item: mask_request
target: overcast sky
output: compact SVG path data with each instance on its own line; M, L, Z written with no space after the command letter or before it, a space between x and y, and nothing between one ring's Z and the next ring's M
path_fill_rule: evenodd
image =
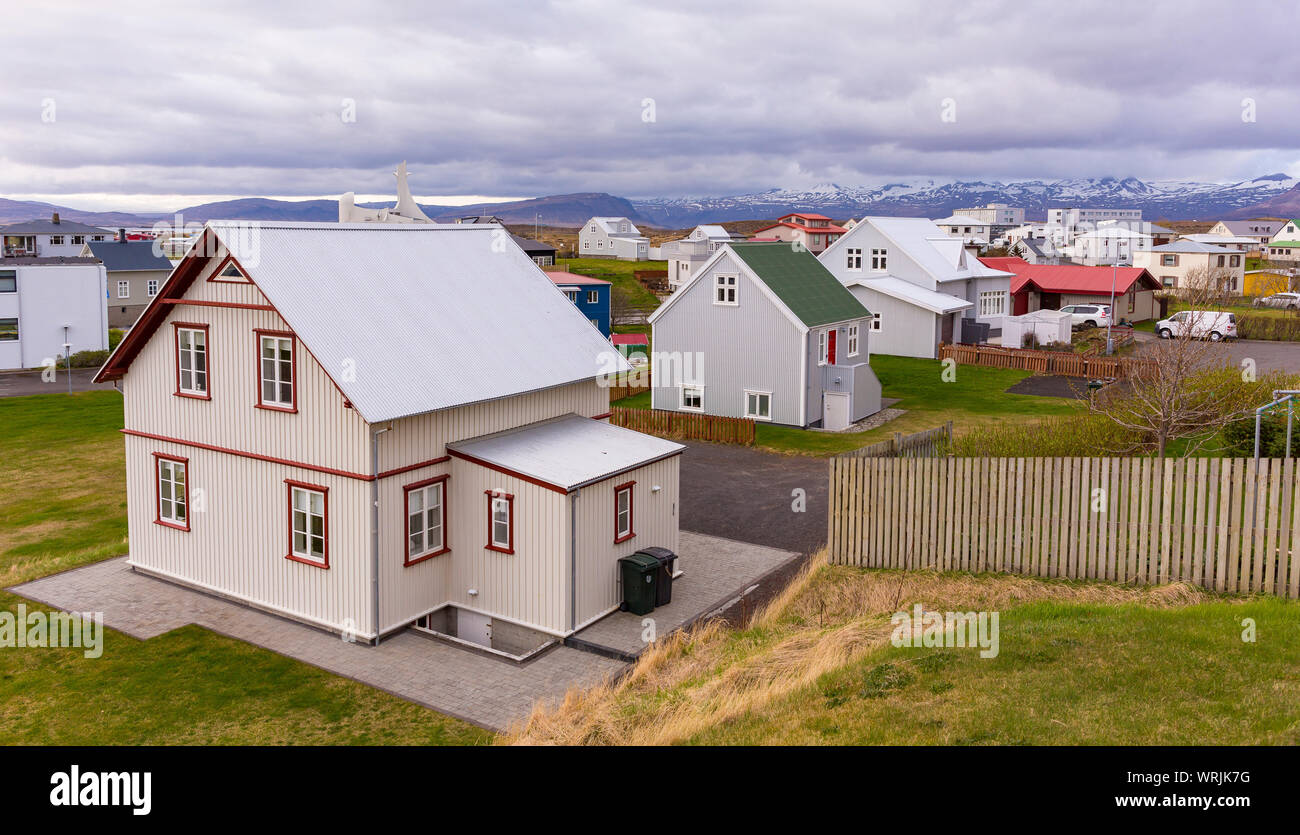
M4 48L0 50L0 196L44 199L80 208L166 209L233 196L391 195L393 164L406 158L416 195L513 197L599 190L629 197L734 194L832 181L847 185L917 178L1002 180L1096 176L1233 181L1275 172L1300 173L1300 7L1290 1L1057 3L1052 11L1023 2L795 2L658 0L627 7L606 0L456 3L320 2L137 3L96 1L6 7Z

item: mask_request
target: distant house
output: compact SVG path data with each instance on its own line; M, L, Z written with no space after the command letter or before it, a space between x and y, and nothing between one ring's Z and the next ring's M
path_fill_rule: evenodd
M641 234L640 230L627 217L594 217L585 223L579 233L579 253L581 257L599 257L633 261L649 260L649 239Z
M1020 258L1031 264L1044 263L1056 263L1059 259L1049 239L1026 237L1011 241L1008 247L1008 251L1011 256Z
M611 282L573 273L563 272L547 272L546 274L602 335L608 338L611 333Z
M745 242L722 245L698 272L649 317L657 358L672 357L672 362L657 365L652 380L652 404L655 409L735 417L800 427L843 428L881 409L881 387L869 365L868 334L872 314L810 253L784 244Z
M1153 243L1153 235L1116 223L1101 225L1097 228L1076 235L1068 252L1073 260L1086 266L1108 265L1119 263L1132 263L1136 252L1152 249Z
M130 241L120 234L118 240L86 243L83 248L83 255L99 259L103 264L107 273L108 296L107 300L109 328L130 328L153 297L157 295L171 271L172 263L168 258L156 252L153 241Z
M1116 268L1100 266L1033 264L1016 257L987 257L979 259L988 267L1013 274L1010 285L1013 315L1019 316L1041 310L1057 310L1075 304L1110 304L1114 286L1114 310L1116 321L1140 322L1157 317L1160 309L1154 294L1161 289L1160 283L1144 268L1128 267Z
M782 216L776 223L755 231L749 240L761 242L774 240L800 244L804 248L815 254L822 252L849 230L835 224L831 218L817 213L800 213L796 212Z
M641 359L648 359L649 351L649 343L647 335L642 333L630 333L626 334L613 334L610 341L622 355L630 359L639 355Z
M1248 220L1226 220L1218 222L1208 230L1207 234L1219 236L1239 238L1250 238L1256 243L1255 249L1268 245L1275 233L1285 225L1286 221L1280 220L1258 219Z
M9 257L0 260L0 369L33 368L54 360L65 352L64 343L70 344L72 353L89 350L106 350L108 346L108 324L105 304L106 280L104 266L94 258L66 257Z
M944 234L927 218L867 217L818 257L825 266L873 315L871 339L874 353L931 358L937 357L939 343L978 342L1000 335L1003 317L1009 314L1010 274L985 266L961 240Z
M1244 272L1243 294L1252 297L1262 297L1281 292L1294 292L1300 285L1300 270L1293 268L1289 269L1274 268L1270 269L1249 270Z
M511 233L507 231L511 238L534 262L543 267L555 265L556 248L548 244ZM505 222L496 216L466 216L455 219L455 224L494 224L505 227Z
M1292 219L1282 223L1273 235L1264 250L1264 256L1269 260L1287 260L1291 261L1300 260L1300 220Z
M960 238L964 243L980 246L987 246L991 239L992 225L975 218L963 215L955 214L951 216L933 221L944 233L952 237Z
M674 289L689 280L696 270L722 245L734 241L741 241L745 239L743 235L733 234L720 225L700 225L684 238L664 243L660 248L661 258L668 262L668 283Z
M1246 236L1219 235L1206 233L1183 235L1182 239L1224 248L1241 252L1253 251L1259 249L1259 244L1257 238Z
M990 240L998 237L1010 229L1025 225L1025 209L1021 207L1012 207L1005 203L993 202L980 207L959 208L954 211L954 215L973 218L977 221L990 227Z
M109 240L110 233L105 229L71 221L62 220L56 211L49 220L35 220L16 223L0 228L0 237L3 241L2 258L58 257L80 258L84 244Z
M491 227L399 222L346 224L263 222L252 237L237 223L212 222L95 378L123 388L129 563L134 570L231 599L356 640L372 642L414 626L517 657L616 611L621 598L618 559L653 544L678 552L680 444L610 425L605 372L630 368L519 249L496 250Z
M1190 289L1196 282L1196 276L1214 275L1221 282L1222 291L1241 294L1244 290L1244 252L1183 239L1172 243L1137 252L1132 265L1145 268L1167 289Z

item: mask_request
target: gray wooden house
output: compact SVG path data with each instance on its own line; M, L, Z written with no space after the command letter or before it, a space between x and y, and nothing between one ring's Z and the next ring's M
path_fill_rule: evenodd
M881 387L868 362L868 332L872 315L811 253L784 243L732 243L721 246L680 289L650 316L655 353L652 404L655 409L736 417L802 427L842 428L881 410Z

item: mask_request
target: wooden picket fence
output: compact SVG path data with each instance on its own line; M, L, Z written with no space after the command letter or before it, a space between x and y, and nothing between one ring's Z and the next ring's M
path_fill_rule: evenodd
M1085 356L1068 352L944 343L939 346L938 358L942 360L952 358L959 364L965 364L1016 369L1093 379L1130 377L1154 367L1152 361L1125 357L1107 357Z
M1223 592L1271 594L1294 599L1300 597L1300 483L1294 459L1226 459L1076 458L885 458L841 457L830 460L829 549L833 563L885 568L1006 572L1026 575L1150 584L1180 581Z
M893 438L870 445L851 452L846 455L866 458L879 457L934 457L949 454L952 440L953 422L949 421L942 426L907 435L895 432Z
M751 419L725 417L658 410L611 407L610 423L645 433L669 438L752 445L755 439L755 421Z

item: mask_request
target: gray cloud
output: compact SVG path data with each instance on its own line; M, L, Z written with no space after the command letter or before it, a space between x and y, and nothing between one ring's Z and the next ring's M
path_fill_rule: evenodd
M1105 175L1220 180L1244 179L1278 170L1300 171L1300 54L1291 43L1300 12L1288 5L1249 1L1191 8L1181 2L1075 4L1048 9L1012 2L840 3L659 1L639 7L591 0L491 4L238 2L174 8L142 3L67 3L56 14L34 7L6 11L11 37L0 55L0 193L261 194L304 195L391 191L391 164L408 159L417 193L519 195L603 190L630 196L732 193L834 180L850 184L920 176L1001 179ZM1254 99L1258 120L1242 122L1242 100ZM340 119L345 98L356 102L356 122ZM656 122L641 120L645 98L655 99ZM955 103L956 121L939 118L946 98ZM40 120L45 100L55 102L55 122Z

